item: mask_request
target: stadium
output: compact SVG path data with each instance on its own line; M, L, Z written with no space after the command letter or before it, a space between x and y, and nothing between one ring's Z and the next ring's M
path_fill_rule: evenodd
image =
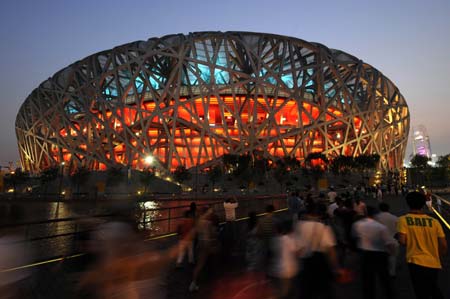
M311 153L322 153L331 159L339 155L356 156L364 154L379 154L381 169L388 170L402 167L409 129L409 113L407 103L396 86L377 69L357 58L344 52L295 38L271 34L243 32L197 32L185 35L179 34L130 43L91 55L63 69L41 84L30 94L20 108L16 120L16 135L23 169L34 173L63 164L72 171L83 166L90 170L103 170L120 165L139 170L148 167L149 156L156 166L171 172L178 166L189 168L203 169L219 163L224 154L240 155L255 152L264 157L274 161L281 157L294 157L302 161Z

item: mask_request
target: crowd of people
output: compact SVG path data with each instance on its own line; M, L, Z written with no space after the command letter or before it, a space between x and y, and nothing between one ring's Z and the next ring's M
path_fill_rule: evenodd
M97 229L80 240L82 244L80 250L86 253L81 261L85 266L80 272L77 292L84 298L117 298L130 299L153 298L167 298L167 275L171 269L189 269L190 277L186 292L198 292L211 277L220 277L222 270L234 262L245 263L245 271L257 286L262 286L261 281L267 282L268 298L335 298L335 283L347 283L359 278L361 282L361 298L368 299L377 298L377 291L384 298L396 298L395 278L397 266L401 263L407 263L416 298L444 298L436 282L441 264L440 257L446 253L447 245L444 233L439 221L424 212L426 196L419 192L407 193L406 200L411 212L399 218L389 212L389 204L381 198L376 208L367 204L365 199L366 193L359 188L350 192L338 192L331 187L329 192L314 196L310 193L292 192L287 199L288 213L275 214L275 206L267 205L263 216L250 211L247 218L247 225L238 225L236 218L239 205L237 198L229 198L223 202L224 219L220 219L215 209L206 205L199 207L193 202L180 220L177 230L179 242L173 246L162 248L143 245L141 233L137 228L133 212L123 207L116 209L109 221L98 225ZM6 280L14 278L4 276L2 290L11 298L16 298L13 291L22 277L17 278L8 284ZM406 247L406 262L397 260L400 244ZM349 260L357 256L359 269L350 269ZM253 298L260 298L260 289L256 289ZM0 258L1 263L9 262Z
M406 261L417 298L443 298L437 283L437 274L440 267L440 257L446 253L447 247L444 234L439 222L423 212L427 199L423 192L411 192L406 195L406 201L412 212L399 218L391 213L389 204L378 197L379 202L377 207L366 205L364 190L357 188L352 192L338 192L331 187L328 193L316 196L294 192L287 197L288 216L274 215L275 207L268 204L264 215L258 218L254 212L249 213L245 238L245 260L247 273L262 273L269 282L275 298L335 298L334 283L347 283L359 278L361 285L361 298L368 299L377 298L377 291L384 298L396 298L395 284L398 265L406 262L398 260L400 244L406 246ZM226 240L218 243L226 246L221 250L231 254L239 240L236 233L235 210L239 205L234 198L223 203L227 221L222 229L208 222L207 228L217 230L216 238ZM202 259L194 269L194 278L188 290L197 292L199 274L205 263L204 254L210 255L217 251L206 249L202 246L198 246L198 256ZM349 269L349 256L358 256L359 269ZM221 254L219 262L228 262L229 256ZM198 239L202 239L202 224L199 222ZM432 287L425 292L423 286ZM360 276L354 277L358 272Z
M396 298L396 291L394 286L397 266L401 263L397 259L400 244L406 246L406 260L415 294L417 298L444 298L437 284L438 273L441 266L440 257L446 254L447 244L443 230L438 220L430 216L429 199L423 190L406 194L406 202L410 209L409 213L399 218L389 212L389 204L382 200L382 196L373 196L379 200L379 207L367 206L363 199L366 194L363 188L356 188L350 192L337 193L332 186L326 196L322 195L314 199L308 194L302 197L297 193L292 193L288 199L289 215L293 215L294 223L289 235L297 247L284 246L283 254L274 256L287 261L297 257L298 263L294 269L298 269L296 287L300 290L301 298L334 298L332 287L333 280L344 282L350 278L347 266L347 257L349 253L356 253L359 257L361 288L361 298L377 298L377 284L379 284L383 298ZM278 298L293 298L285 289L278 294ZM275 252L281 247L281 242L274 236ZM286 248L292 248L290 257L286 258ZM290 271L291 279L295 277Z

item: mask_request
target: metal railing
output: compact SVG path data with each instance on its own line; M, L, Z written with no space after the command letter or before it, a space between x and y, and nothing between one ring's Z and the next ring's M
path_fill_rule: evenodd
M434 202L432 199L432 209L433 211L449 230L450 230L450 201L436 194L432 194L432 198L434 198Z
M15 242L26 243L30 250L35 252L40 260L54 258L60 256L73 254L79 252L79 241L82 234L90 233L100 224L112 219L113 215L108 213L89 216L70 217L36 221L32 221L17 223L4 224L0 226L0 230L9 229L14 229L23 238ZM135 217L138 228L145 232L146 239L172 234L176 232L185 211L189 209L190 205L160 208L145 208L144 202L137 202L138 207ZM251 198L243 198L239 199L239 206L237 210L237 217L240 218L247 216L250 211L260 213L264 211L266 205L270 204L274 205L276 209L281 209L286 208L286 195L278 196L262 196ZM223 200L209 201L196 204L199 211L204 206L211 206L222 221L224 220L224 215Z

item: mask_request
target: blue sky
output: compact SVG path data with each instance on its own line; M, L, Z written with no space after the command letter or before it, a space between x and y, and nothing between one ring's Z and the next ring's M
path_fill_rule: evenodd
M287 1L245 0L209 1L197 0L189 1L159 0L138 1L68 0L11 0L3 2L0 12L0 100L2 105L0 111L0 165L19 159L14 128L15 119L20 106L29 93L43 81L64 67L88 55L126 43L174 33L186 33L196 31L251 31L281 34L319 43L348 52L379 69L397 85L407 101L410 109L412 125L424 124L428 131L433 152L439 155L450 153L450 0L418 1L414 0L380 1Z

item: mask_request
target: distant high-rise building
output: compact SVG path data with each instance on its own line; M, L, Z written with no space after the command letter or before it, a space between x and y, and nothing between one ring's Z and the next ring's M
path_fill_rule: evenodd
M416 155L421 155L429 157L427 158L432 158L432 154L429 137L426 129L424 125L418 125L418 126L414 128L412 142L413 140L413 154Z

